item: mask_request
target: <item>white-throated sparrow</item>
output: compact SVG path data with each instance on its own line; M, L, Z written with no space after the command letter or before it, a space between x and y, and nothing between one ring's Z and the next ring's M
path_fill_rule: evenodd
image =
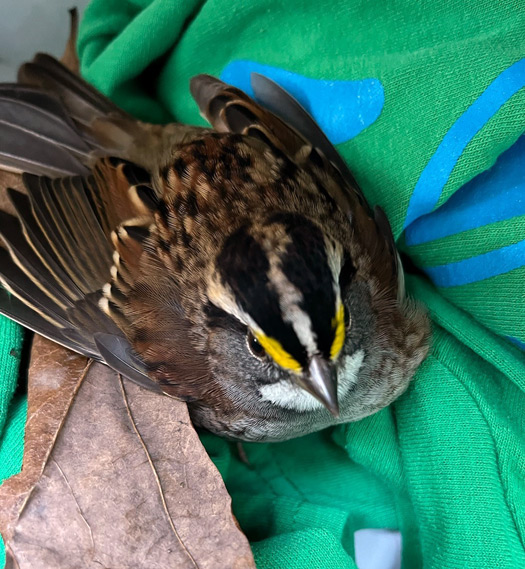
M381 209L370 210L352 174L314 121L285 91L260 75L251 78L259 105L242 92L204 74L192 79L191 93L215 130L176 124L164 126L146 124L133 119L51 57L42 54L20 69L19 84L0 86L0 165L23 173L26 193L8 190L17 217L1 212L0 231L7 249L0 249L0 278L7 291L0 292L0 312L59 343L101 361L146 386L187 401L193 421L217 434L241 440L274 441L296 437L337 423L357 420L385 407L403 391L428 351L429 326L426 316L405 297L402 270L387 220Z

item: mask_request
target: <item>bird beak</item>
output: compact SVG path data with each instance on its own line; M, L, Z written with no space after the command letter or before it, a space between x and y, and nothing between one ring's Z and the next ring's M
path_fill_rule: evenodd
M330 412L335 417L339 417L339 406L337 396L337 380L336 369L322 358L318 356L313 356L310 361L309 368L307 373L298 378L298 384L322 403Z

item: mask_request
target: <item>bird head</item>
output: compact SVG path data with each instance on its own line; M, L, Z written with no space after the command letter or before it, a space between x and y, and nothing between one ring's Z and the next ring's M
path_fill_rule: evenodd
M343 257L342 247L324 234L315 222L299 214L276 212L264 218L250 221L237 228L226 240L216 259L214 274L207 294L215 308L225 312L238 321L245 333L246 351L253 364L250 368L260 370L254 381L260 384L261 393L271 393L278 398L278 390L287 384L292 389L300 388L318 400L336 417L339 412L337 393L337 362L345 341L345 311L341 298L339 279Z

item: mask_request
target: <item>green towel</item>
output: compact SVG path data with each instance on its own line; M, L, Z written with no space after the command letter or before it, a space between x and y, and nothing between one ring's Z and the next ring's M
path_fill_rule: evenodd
M202 124L188 90L189 78L198 73L211 73L250 92L249 73L257 70L278 81L310 111L345 158L372 204L380 204L387 212L400 246L429 277L407 277L408 292L427 306L433 322L433 349L408 391L390 407L370 418L286 443L244 445L251 465L239 462L235 447L206 433L202 438L232 494L234 513L250 539L259 569L354 568L354 531L365 528L400 529L403 540L403 568L514 568L524 566L525 496L525 199L525 138L519 139L525 125L525 7L523 3L454 0L430 3L405 0L392 3L292 0L285 2L256 1L92 0L82 22L79 44L83 73L89 81L134 115L152 121L178 120Z

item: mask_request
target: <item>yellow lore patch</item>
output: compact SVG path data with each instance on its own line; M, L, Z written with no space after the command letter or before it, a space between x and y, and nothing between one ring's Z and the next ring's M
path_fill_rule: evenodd
M285 350L284 349L278 340L265 335L261 333L255 333L256 338L267 353L280 367L291 370L295 372L302 372L302 367L298 361Z
M345 330L344 307L342 303L339 303L337 311L335 316L332 320L332 326L335 330L335 336L330 351L330 356L332 360L335 360L338 356L344 344L345 338Z

